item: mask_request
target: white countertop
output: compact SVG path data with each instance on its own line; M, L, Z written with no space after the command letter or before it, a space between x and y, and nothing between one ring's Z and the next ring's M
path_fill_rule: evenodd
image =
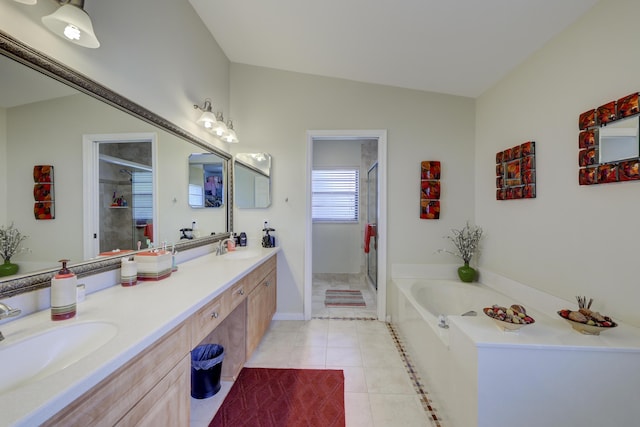
M278 252L280 248L238 248L237 251L258 251L258 256L241 259L225 259L225 256L206 255L179 265L179 270L166 279L159 281L140 282L134 287L113 286L87 296L85 301L79 303L76 318L56 322L50 321L50 310L44 310L2 325L5 340L0 342L0 350L4 347L46 330L78 323L100 321L112 323L118 330L114 338L92 353L62 370L38 381L0 394L0 426L31 426L40 424L65 407L191 315L213 298L220 294L255 267ZM11 369L11 360L3 360L0 351L0 369Z

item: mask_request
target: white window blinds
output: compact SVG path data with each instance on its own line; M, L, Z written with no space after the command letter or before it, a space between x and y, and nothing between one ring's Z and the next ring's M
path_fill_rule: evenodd
M359 169L321 169L323 170L312 170L312 217L314 221L339 222L355 222L359 221L359 214L358 210L359 202Z
M153 220L153 191L152 172L143 171L145 172L135 171L132 176L132 198L133 220Z

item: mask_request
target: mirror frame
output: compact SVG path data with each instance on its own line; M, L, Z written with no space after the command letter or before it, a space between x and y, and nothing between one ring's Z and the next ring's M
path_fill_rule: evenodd
M233 180L232 155L216 148L167 120L98 83L39 51L17 40L0 30L0 54L16 61L90 96L157 127L198 147L220 156L226 164L227 175L226 212L227 232L176 243L176 250L185 250L207 245L228 237L233 227ZM0 280L0 299L49 287L52 276L58 271L59 267L20 275L14 279ZM80 278L120 268L121 255L73 264L70 269Z

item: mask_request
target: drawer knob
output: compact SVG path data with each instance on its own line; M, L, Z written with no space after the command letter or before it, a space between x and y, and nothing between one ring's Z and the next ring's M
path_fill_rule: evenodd
M269 287L271 283L269 282L271 281L267 281L263 284L267 287Z
M242 288L238 290L237 293L240 295L244 295L244 288L243 290Z
M217 319L219 317L219 313L216 311L215 311L211 314L211 318Z

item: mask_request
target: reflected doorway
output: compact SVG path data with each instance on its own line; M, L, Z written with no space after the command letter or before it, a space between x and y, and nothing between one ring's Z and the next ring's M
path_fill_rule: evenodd
M84 201L85 205L84 228L84 254L87 259L121 250L137 250L139 241L141 247L145 248L156 242L157 230L153 229L156 223L155 180L155 146L156 136L152 133L135 134L84 135Z

